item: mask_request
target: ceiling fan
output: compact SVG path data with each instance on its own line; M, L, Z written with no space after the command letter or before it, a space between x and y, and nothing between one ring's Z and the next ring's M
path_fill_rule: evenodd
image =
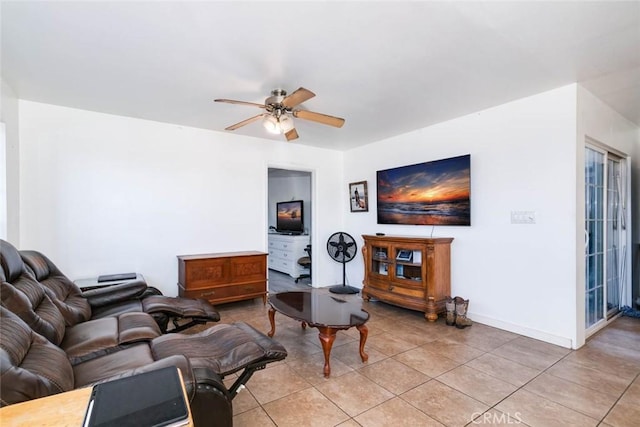
M314 97L315 93L301 87L288 96L286 91L281 89L276 89L271 92L271 96L265 99L264 105L256 103L226 99L215 99L215 102L220 102L258 107L266 110L265 112L225 128L225 130L232 131L261 119L265 128L270 132L276 134L284 134L287 140L290 141L298 138L298 134L294 126L293 117L332 126L339 128L343 126L345 120L341 118L319 113L295 108L304 102Z

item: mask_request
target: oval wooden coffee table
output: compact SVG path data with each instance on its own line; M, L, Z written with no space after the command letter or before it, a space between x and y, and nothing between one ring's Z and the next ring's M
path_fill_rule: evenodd
M331 372L330 363L330 355L332 346L338 330L345 330L356 327L360 334L360 341L359 352L363 362L368 361L368 355L364 352L364 348L368 333L365 323L369 320L369 313L362 309L362 300L352 301L340 295L334 295L315 290L309 291L292 291L269 295L268 300L270 304L269 317L271 329L267 336L273 337L275 330L275 315L276 311L288 317L301 321L303 329L308 326L317 328L324 355L324 376L329 377Z

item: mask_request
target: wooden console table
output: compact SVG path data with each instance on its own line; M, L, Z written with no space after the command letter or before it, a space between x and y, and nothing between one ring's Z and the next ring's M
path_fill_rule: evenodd
M264 303L266 304L267 285L267 253L252 251L239 252L217 253L195 255L184 255L178 256L179 267L178 278L179 296L191 298L202 298L216 304L262 297Z

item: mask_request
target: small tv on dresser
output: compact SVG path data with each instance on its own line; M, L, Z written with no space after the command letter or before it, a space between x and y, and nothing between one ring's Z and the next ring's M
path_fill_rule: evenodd
M304 215L303 200L293 200L295 201L277 202L276 205L276 232L284 234L304 234Z

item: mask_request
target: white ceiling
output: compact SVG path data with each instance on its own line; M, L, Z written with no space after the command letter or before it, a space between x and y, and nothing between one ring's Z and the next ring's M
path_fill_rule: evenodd
M343 150L407 132L513 100L578 81L627 118L640 124L640 2L337 2L210 1L206 2L58 2L2 1L2 79L23 99L220 131L226 127L261 112L257 108L212 102L215 97L262 103L272 89L281 88L291 92L302 85L318 95L302 105L306 109L345 118L347 123L340 129L295 119L300 138L293 143ZM258 121L235 131L236 135L284 140L267 134Z

